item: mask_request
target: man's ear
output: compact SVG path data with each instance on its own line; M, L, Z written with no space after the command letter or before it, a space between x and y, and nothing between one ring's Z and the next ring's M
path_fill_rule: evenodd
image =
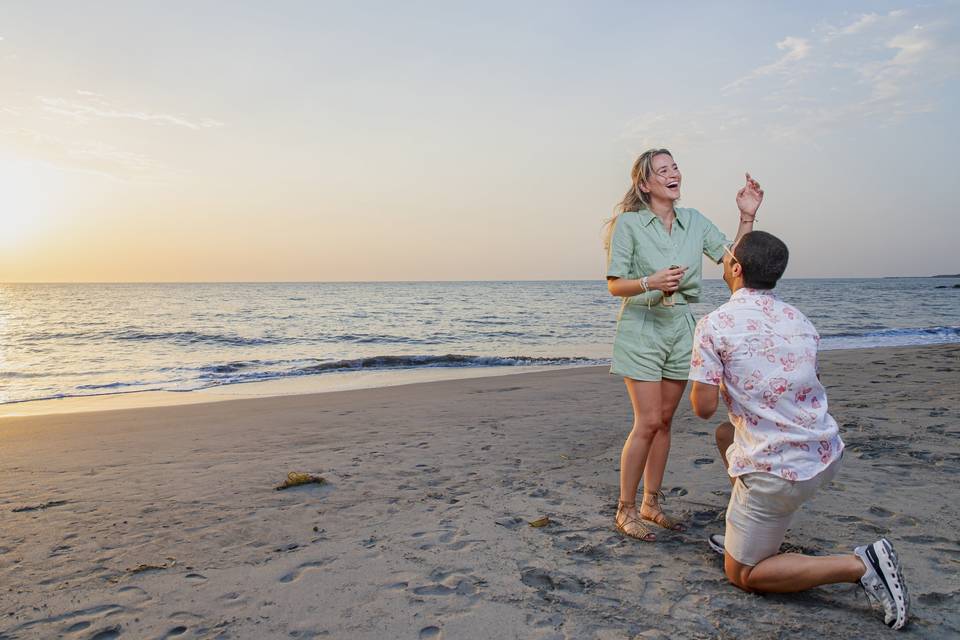
M742 266L738 261L731 266L731 275L735 278L740 278L742 275Z

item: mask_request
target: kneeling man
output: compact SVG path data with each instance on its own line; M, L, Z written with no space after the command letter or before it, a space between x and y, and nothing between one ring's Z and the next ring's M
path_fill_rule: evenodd
M777 554L785 533L798 509L837 474L844 447L835 421L827 411L827 398L817 372L818 333L808 319L794 307L780 300L772 291L787 267L788 251L784 243L769 233L755 231L745 234L723 260L723 276L732 293L729 301L700 320L695 332L690 379L694 382L690 396L695 414L707 420L715 414L721 393L730 418L716 429L716 442L734 487L726 514L725 536L711 535L711 546L725 555L725 574L734 585L751 592L796 592L821 585L845 582L862 584L869 597L883 606L886 624L899 630L907 621L909 601L898 557L886 538L857 548L852 555L810 556L795 553Z

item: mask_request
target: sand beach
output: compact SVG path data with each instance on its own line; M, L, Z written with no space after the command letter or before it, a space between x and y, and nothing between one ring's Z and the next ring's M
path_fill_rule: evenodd
M786 596L755 596L730 587L704 537L721 530L729 488L713 446L712 425L694 417L685 398L674 424L673 448L664 486L669 510L688 514L690 530L682 534L663 533L654 545L623 538L612 530L619 454L631 417L622 382L598 366L308 395L2 418L0 424L0 639L31 638L744 638L892 637L854 584ZM912 619L902 637L945 638L960 635L960 345L826 351L820 363L831 406L848 447L844 468L832 486L807 507L786 539L791 546L813 553L839 553L886 535L900 552L913 600ZM273 488L295 469L320 474L327 482L278 491ZM546 515L548 526L528 525Z

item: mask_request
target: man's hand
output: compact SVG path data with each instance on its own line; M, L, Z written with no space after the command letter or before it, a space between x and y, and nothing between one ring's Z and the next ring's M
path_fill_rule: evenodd
M717 409L719 400L719 387L716 385L711 385L703 382L695 381L691 390L690 397L691 405L694 412L697 416L703 419L709 419L714 415Z

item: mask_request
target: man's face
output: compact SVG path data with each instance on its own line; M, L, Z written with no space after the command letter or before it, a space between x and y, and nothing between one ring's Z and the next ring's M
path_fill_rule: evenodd
M722 260L723 264L723 279L732 293L734 291L735 283L742 273L742 268L734 254L736 244L726 249Z

